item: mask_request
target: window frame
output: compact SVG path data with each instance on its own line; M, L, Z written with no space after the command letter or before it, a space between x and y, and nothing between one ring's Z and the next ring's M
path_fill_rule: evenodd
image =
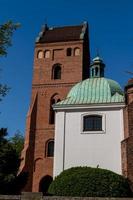
M48 155L48 146L50 142L54 142L52 143L55 144L54 139L50 139L46 142L45 153L45 157L48 158L53 158L54 156L54 145L53 148L53 156Z
M104 134L106 131L106 123L105 114L103 113L99 113L93 112L91 113L86 113L81 116L81 133L86 134ZM102 117L102 130L84 130L84 117L86 116L98 116Z
M52 79L55 80L61 80L62 76L62 68L61 64L55 64L53 65L52 74ZM57 74L54 73L57 73L57 70L56 72L58 66L58 70L60 69L60 71L59 71L58 72L59 73L60 72L60 74L59 74L60 76L58 78Z

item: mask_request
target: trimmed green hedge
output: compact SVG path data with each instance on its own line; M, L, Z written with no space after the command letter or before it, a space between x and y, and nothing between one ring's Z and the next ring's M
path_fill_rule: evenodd
M57 176L53 182L51 184L48 191L51 195L62 196L70 196L75 197L73 196L84 197L131 197L132 195L128 182L124 177L113 172L108 170L98 168L84 167L74 167L76 168L71 168L62 172L59 176Z

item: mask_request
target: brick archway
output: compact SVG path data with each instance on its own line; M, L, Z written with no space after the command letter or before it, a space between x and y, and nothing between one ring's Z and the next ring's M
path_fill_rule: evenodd
M53 178L51 176L47 175L45 176L40 180L39 187L39 192L43 192L44 195L48 195L48 189L50 185L53 180Z

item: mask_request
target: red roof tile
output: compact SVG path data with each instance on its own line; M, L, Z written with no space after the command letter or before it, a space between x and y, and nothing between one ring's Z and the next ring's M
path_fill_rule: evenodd
M47 43L67 41L72 41L81 40L80 35L82 32L83 26L85 25L80 25L76 26L72 26L58 27L48 29L48 27L46 30L46 28L39 34L41 34L37 41L37 42L42 43Z

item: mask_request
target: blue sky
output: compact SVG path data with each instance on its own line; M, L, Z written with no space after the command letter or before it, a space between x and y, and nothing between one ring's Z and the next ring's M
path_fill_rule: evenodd
M7 127L8 129L9 135L13 135L18 129L22 133L24 133L26 116L30 102L32 75L33 60L35 39L46 19L49 26L53 26L76 25L81 23L84 21L88 21L89 25L91 59L96 55L96 50L99 49L99 52L106 65L106 77L113 79L119 82L122 87L126 84L131 75L125 73L124 70L133 71L133 0L64 0L0 0L0 24L10 20L21 23L21 28L14 33L13 40L13 46L8 49L8 55L4 58L0 58L0 68L2 68L2 72L0 74L0 81L12 87L9 93L0 104L0 127Z

